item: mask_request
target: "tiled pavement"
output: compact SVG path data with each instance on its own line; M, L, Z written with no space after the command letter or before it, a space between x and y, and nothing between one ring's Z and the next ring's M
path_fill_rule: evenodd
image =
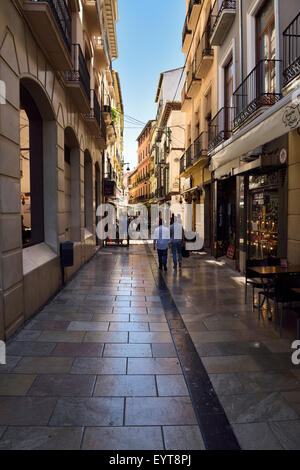
M140 244L126 248L105 248L64 288L60 294L20 331L7 346L7 366L0 366L0 449L107 449L111 450L150 449L183 450L204 449L205 436L202 436L180 363L172 339L158 288L155 282L146 248ZM193 256L185 261L182 272L169 271L163 275L241 447L245 449L300 449L300 369L292 365L290 358L290 339L280 340L268 321L258 322L257 317L243 302L243 288L238 282L237 274L203 256Z

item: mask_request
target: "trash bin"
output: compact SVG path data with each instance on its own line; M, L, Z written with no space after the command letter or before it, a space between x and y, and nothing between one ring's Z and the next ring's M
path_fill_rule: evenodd
M66 267L70 267L74 265L74 243L69 241L68 241L61 243L60 249L60 253L61 263L62 268Z

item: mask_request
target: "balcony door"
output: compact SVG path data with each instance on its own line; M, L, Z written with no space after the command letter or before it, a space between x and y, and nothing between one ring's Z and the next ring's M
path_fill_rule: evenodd
M257 38L257 57L258 91L260 97L264 96L267 104L273 104L276 87L276 75L275 70L276 46L275 48L276 41L275 28L274 5L274 0L267 0L258 14L256 18Z
M225 139L227 139L231 136L233 117L233 106L234 108L233 101L233 62L232 58L231 58L224 70L224 105L225 109L224 118L224 127Z

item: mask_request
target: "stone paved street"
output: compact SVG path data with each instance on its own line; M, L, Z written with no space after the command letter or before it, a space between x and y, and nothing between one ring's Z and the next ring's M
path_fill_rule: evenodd
M224 416L228 418L230 431L242 449L300 449L300 369L291 364L290 347L294 332L286 331L281 341L271 322L257 319L257 313L244 303L244 288L237 273L204 255L194 255L184 262L182 272L174 272L169 261L169 270L159 278L156 260L145 245L135 245L128 248L106 248L99 252L56 297L7 344L7 366L0 366L0 449L57 449L144 450L149 449L184 450L205 449L215 436L208 436L212 418ZM177 348L176 336L184 331L191 337L202 363L202 378L209 374L211 391L217 397L211 407L217 406L217 414L203 414L197 404L207 392L200 387L196 401L184 361L184 348ZM171 320L166 314L165 298L167 290L171 295L182 318ZM220 424L215 434L223 434Z

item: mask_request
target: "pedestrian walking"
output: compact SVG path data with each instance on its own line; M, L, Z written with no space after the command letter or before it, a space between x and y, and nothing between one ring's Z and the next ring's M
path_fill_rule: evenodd
M179 268L181 269L182 265L182 252L184 233L180 215L175 218L174 216L174 221L170 228L171 244L172 253L173 257L173 266L176 271L177 268L177 255L178 257Z
M128 216L127 221L127 247L129 247L130 243L130 239L129 228L131 221L131 217Z
M170 229L166 227L163 223L162 219L160 217L159 222L159 227L156 228L154 232L154 247L153 245L154 251L157 247L158 258L159 262L159 269L161 270L164 268L165 271L167 271L168 245L169 247L170 239Z

